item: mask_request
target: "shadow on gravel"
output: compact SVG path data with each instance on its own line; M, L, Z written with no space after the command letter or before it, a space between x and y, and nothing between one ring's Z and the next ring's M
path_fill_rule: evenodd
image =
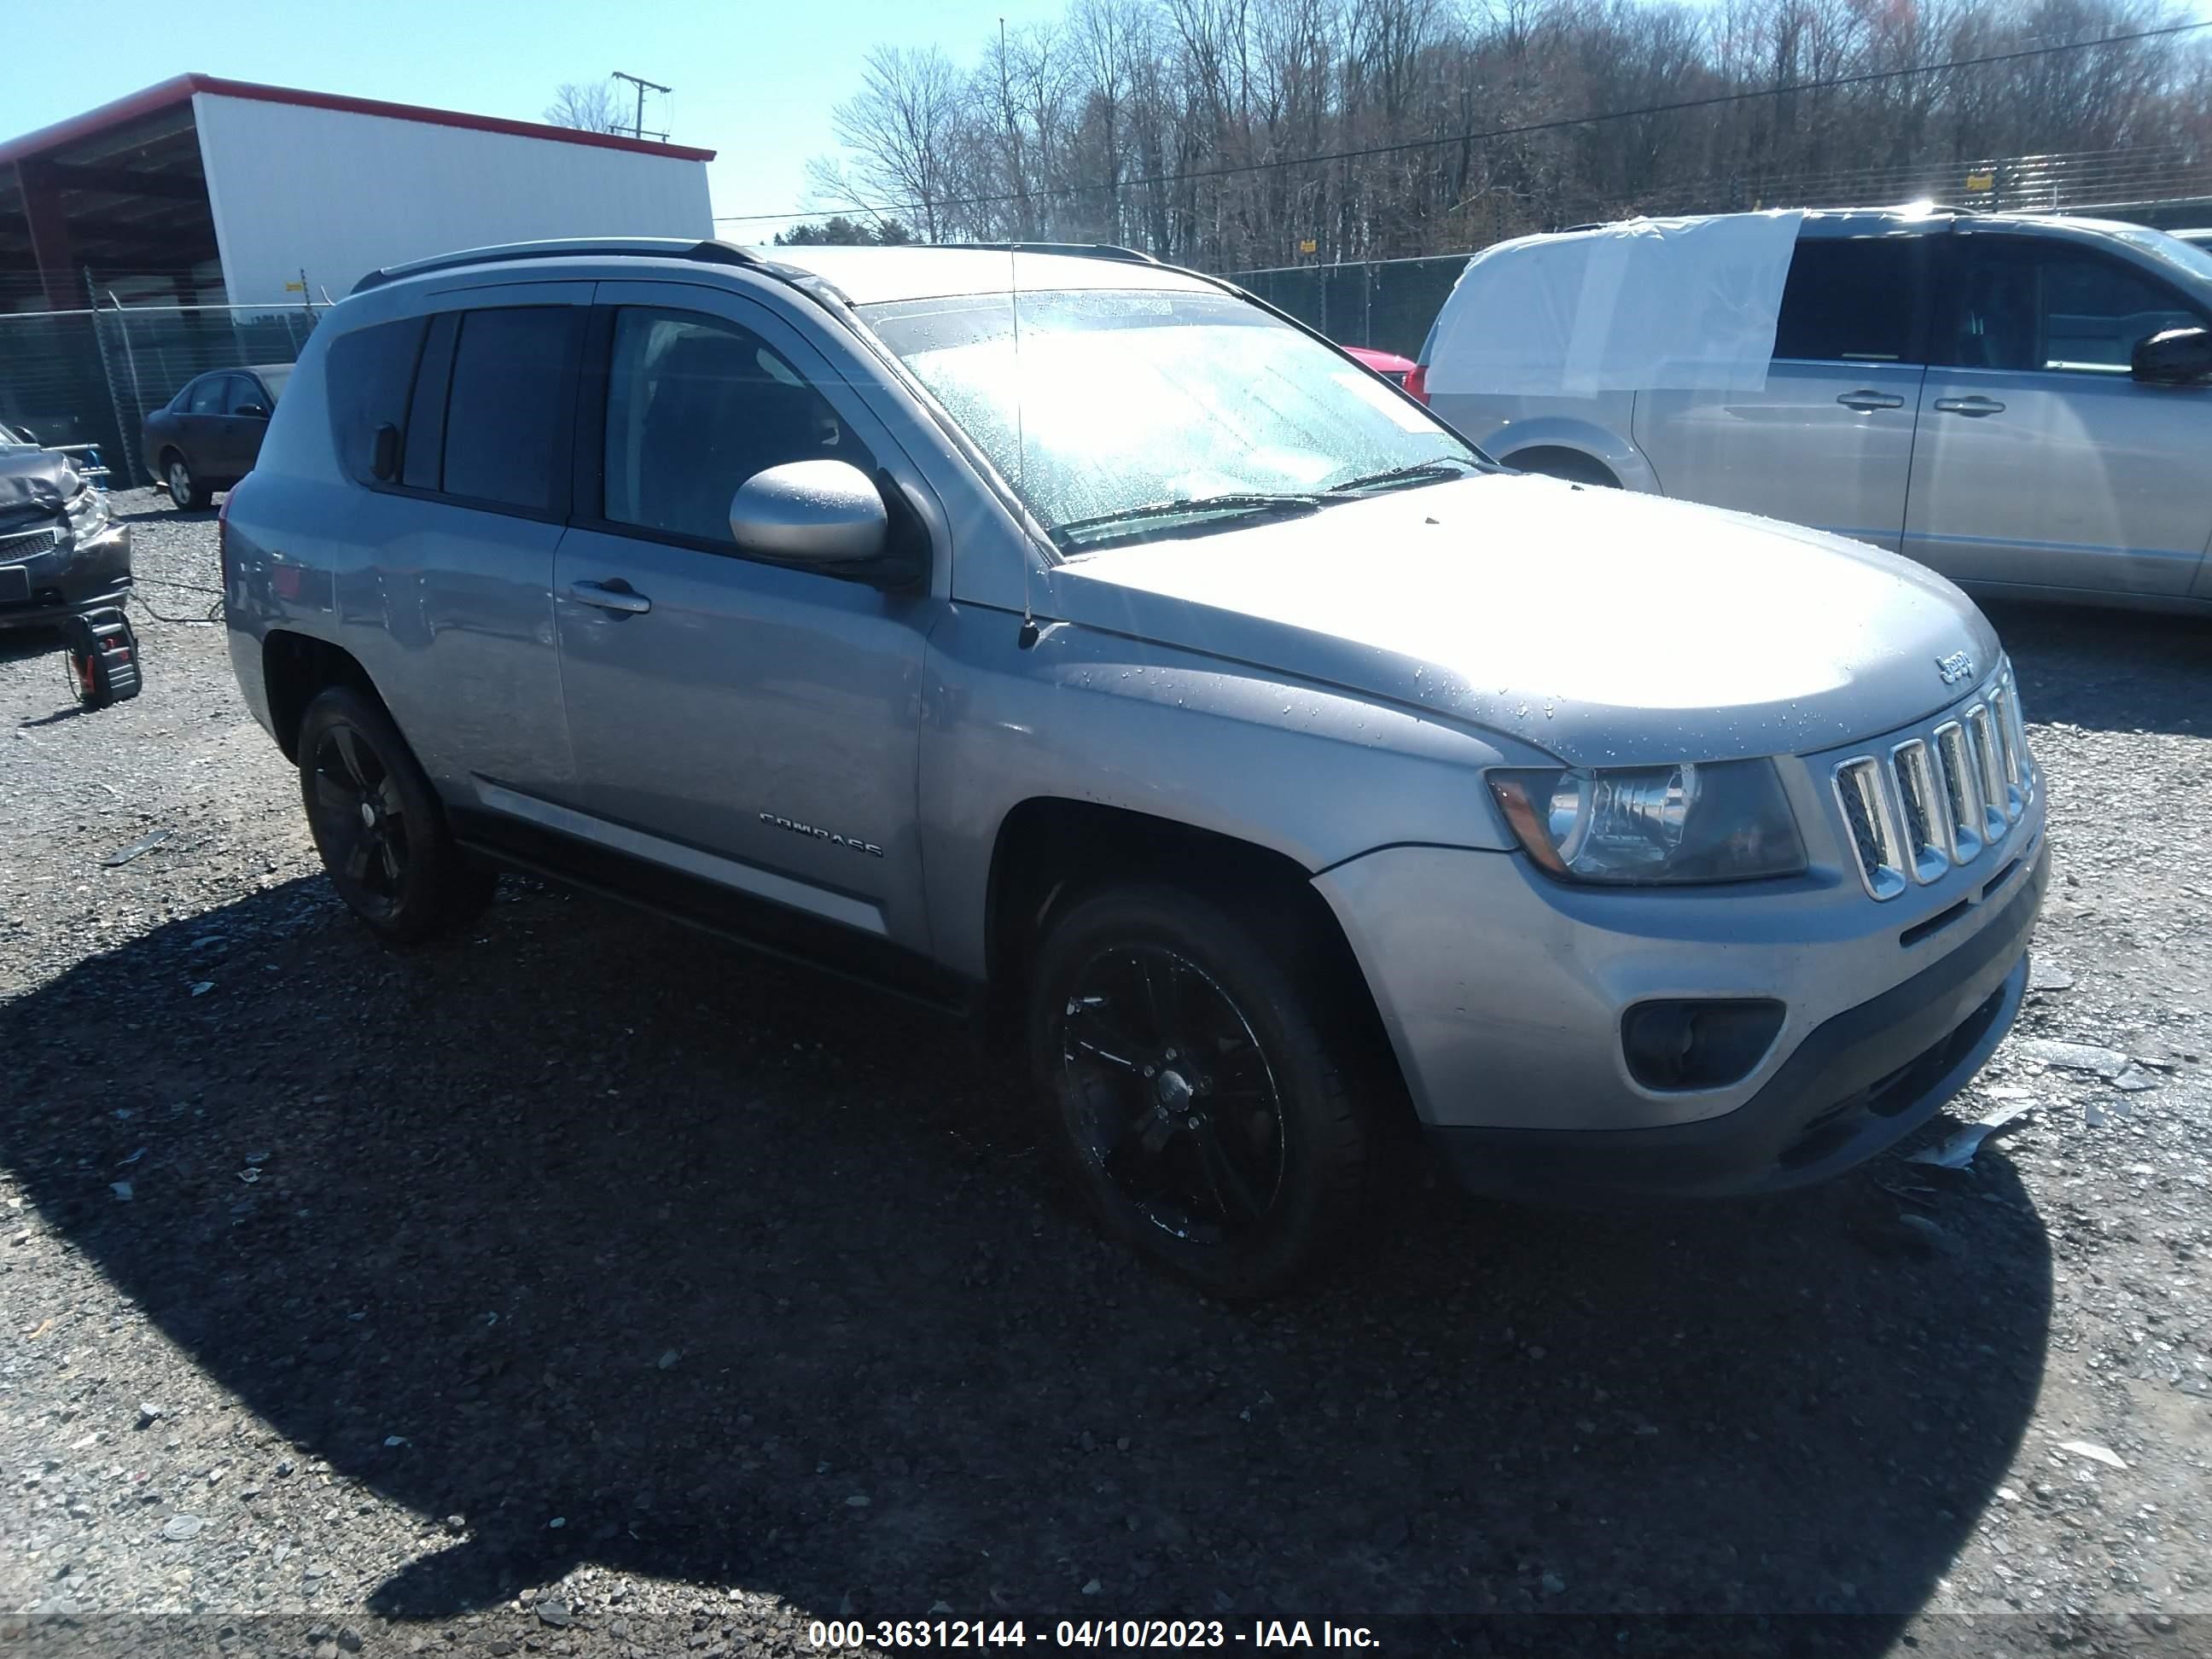
M1881 1653L1934 1586L2009 1462L2036 1392L2051 1291L2045 1232L1998 1152L1931 1200L1942 1243L1896 1223L1899 1164L1781 1204L1621 1218L1482 1208L1416 1182L1369 1255L1303 1296L1255 1311L1208 1305L1099 1243L1054 1194L1013 1073L931 1018L586 901L528 892L497 905L474 938L408 957L384 954L339 915L319 882L294 882L161 930L76 968L8 1010L17 1072L0 1108L0 1145L40 1212L210 1375L301 1447L422 1516L419 1557L377 1593L382 1612L441 1614L550 1581L576 1561L776 1591L817 1613L1194 1616L1552 1610L1872 1613L1824 1651ZM85 1413L128 1431L137 1382L116 1382ZM137 1147L127 1205L108 1186Z
M120 522L135 523L155 521L189 524L213 522L218 516L218 509L211 506L204 508L180 509L173 505L164 492L149 491L125 510L112 510L112 516Z
M24 627L0 630L0 663L10 663L59 653L64 644L60 629L40 627Z
M1991 603L1984 608L2014 661L2023 696L2022 707L2030 722L2060 722L2092 729L2212 734L2212 618L2056 606Z

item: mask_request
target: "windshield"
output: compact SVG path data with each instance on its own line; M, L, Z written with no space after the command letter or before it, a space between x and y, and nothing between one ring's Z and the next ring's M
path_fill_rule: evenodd
M293 370L293 365L264 365L254 370L270 395L272 404L282 398Z
M1309 511L1367 489L1413 487L1462 475L1481 463L1474 450L1375 375L1232 295L1148 290L1027 291L1020 295L1018 376L1012 302L1004 293L902 301L861 308L870 324L995 465L1065 552L1078 553L1114 542L1200 532L1269 513Z

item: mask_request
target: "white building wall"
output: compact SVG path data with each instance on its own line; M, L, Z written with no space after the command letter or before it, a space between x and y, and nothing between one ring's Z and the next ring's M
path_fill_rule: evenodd
M609 148L198 92L192 99L214 222L232 304L300 303L284 287L305 271L311 290L341 299L368 270L458 248L556 237L609 235L713 236L714 231L705 163Z

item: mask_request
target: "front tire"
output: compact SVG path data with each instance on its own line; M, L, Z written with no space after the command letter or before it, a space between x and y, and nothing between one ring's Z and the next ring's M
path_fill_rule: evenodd
M1182 888L1146 884L1111 889L1075 903L1051 926L1036 954L1029 1021L1030 1050L1060 1147L1089 1206L1112 1235L1211 1293L1237 1300L1273 1295L1340 1253L1362 1218L1372 1132L1349 1087L1317 974L1292 967L1306 952L1267 948L1252 929L1218 906Z
M201 510L209 506L212 493L195 475L188 462L180 455L173 453L168 459L164 473L164 482L174 506L180 510Z
M349 908L378 936L396 944L416 943L472 917L489 898L495 878L474 866L453 839L429 783L390 717L374 699L349 686L327 688L313 700L301 718L296 749L303 805L327 874Z

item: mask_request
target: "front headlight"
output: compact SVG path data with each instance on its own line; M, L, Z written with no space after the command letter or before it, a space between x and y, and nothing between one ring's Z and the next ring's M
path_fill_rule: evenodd
M1540 866L1555 877L1582 882L1632 884L1725 882L1799 873L1808 867L1803 846L1774 766L1765 759L1644 768L1536 769L1492 771L1487 781L1516 838Z
M71 530L80 537L95 533L109 521L109 509L106 497L88 485L67 503L65 511Z

